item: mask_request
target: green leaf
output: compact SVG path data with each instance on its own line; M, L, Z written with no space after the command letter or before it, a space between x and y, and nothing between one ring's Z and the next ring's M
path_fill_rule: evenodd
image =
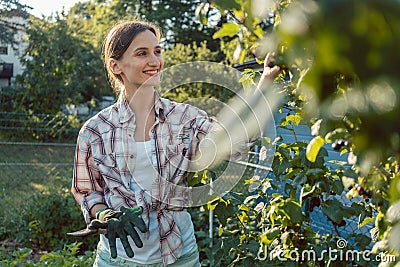
M304 190L303 191L300 197L301 197L302 200L306 199L310 196L312 196L315 191L316 187L315 185L311 187L303 187Z
M349 168L345 170L343 174L343 176L350 177L348 178L353 178L355 181L358 177L357 173L353 170L354 169Z
M307 159L311 162L315 162L317 155L321 148L324 144L325 143L323 138L321 136L317 136L311 140L307 147L306 151L306 155Z
M281 124L282 126L286 126L291 124L292 123L296 125L297 126L298 126L302 119L303 118L299 115L295 114L289 114L291 115L287 115L283 120L282 118Z
M341 207L342 206L340 202L338 200L334 199L332 199L325 201L325 202L322 206L322 210L325 215L334 222L336 223L340 223L342 220L344 215L342 210Z
M227 222L227 219L233 215L234 213L234 208L232 204L226 204L223 202L219 202L217 206L215 207L214 211L218 219L223 226L225 226Z
M213 34L213 39L215 39L227 36L232 37L236 35L239 32L240 26L234 23L227 23L223 24L221 29Z
M311 176L317 178L322 178L324 176L325 172L323 169L317 168L312 168L307 170L305 175L307 176Z
M366 218L361 222L360 223L359 221L358 228L360 228L368 224L368 223L372 223L374 222L374 218L372 217L368 217Z
M219 200L213 200L215 201L211 201L207 203L207 209L211 210L215 210L216 206L220 203Z
M280 233L280 228L278 227L273 227L275 228L269 229L265 232L265 237L266 235L267 239L271 241L275 239Z
M299 174L300 171L301 173L302 169L298 168L295 169L287 173L282 179L284 181L288 179L290 179L294 176L300 175Z
M242 73L242 77L239 80L240 84L241 82L242 84L245 89L250 89L255 85L254 81L255 73L254 71L250 69L246 69L246 70L247 71ZM240 60L239 58L239 62L242 62L241 58Z
M307 177L303 174L305 173L300 173L296 174L294 179L293 180L293 184L296 185L301 185L306 183L307 181Z
M287 169L291 167L291 166L290 162L284 159L283 159L280 165L279 164L278 172L279 176L285 172L286 172Z
M259 251L260 245L259 243L254 240L250 240L249 243L245 244L243 247L245 250L253 254L255 254Z
M241 204L239 206L238 204L238 209L241 210L245 211L249 211L250 209L248 206Z
M331 190L335 193L339 195L342 194L342 193L344 189L343 183L338 179L335 179L332 186Z
M301 210L301 206L296 202L292 200L287 200L284 205L283 208L284 211L290 220L295 223L300 223L303 221L304 217Z
M233 192L229 192L223 196L223 199L227 201L229 200L232 204L237 205L238 205L244 202L246 198L242 193Z
M358 234L357 236L356 234L355 241L359 248L360 247L362 248L365 247L370 244L371 240L371 238L363 234Z
M347 218L349 218L356 215L356 211L354 207L343 206L342 208L343 212L343 216Z
M281 145L276 148L276 152L279 152L281 154L283 158L287 160L291 160L291 151L287 148L290 146L288 146Z
M400 185L400 175L397 174L392 181L390 187L390 199L392 203L399 199L400 199L400 191L399 193Z
M319 181L315 184L316 188L318 188L323 192L327 192L331 189L330 188L325 181Z
M188 173L188 177L187 179L190 187L191 186L195 186L199 184L200 184L200 183L202 179L202 175L199 174L194 172L190 172Z

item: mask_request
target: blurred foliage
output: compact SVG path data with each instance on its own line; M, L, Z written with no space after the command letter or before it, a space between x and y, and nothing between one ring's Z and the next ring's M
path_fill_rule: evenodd
M280 111L290 110L278 126L290 130L290 124L307 123L314 138L308 143L297 142L294 134L295 142L287 144L278 139L273 141L277 146L272 167L275 180L264 179L260 181L252 178L247 183L258 185L258 194L240 198L232 195L221 201L216 200L214 207L232 205L230 209L223 208L216 211L221 225L218 234L223 238L219 248L211 253L215 264L234 266L238 265L271 266L281 265L296 266L376 266L393 266L396 262L337 262L326 258L321 261L304 262L280 261L277 257L256 261L257 254L262 248L287 250L335 247L340 234L321 236L310 227L308 215L316 207L321 207L324 214L333 224L335 229L345 226L344 218L359 217L359 228L371 220L376 225L371 231L371 237L360 235L343 237L350 241L354 237L356 241L345 248L365 250L365 245L374 240L373 253L383 252L395 255L399 253L400 220L398 215L399 197L399 154L400 150L399 107L400 95L397 71L400 66L398 48L400 32L399 5L396 1L379 1L375 0L357 1L311 1L307 0L291 1L232 1L216 0L211 2L211 6L218 9L221 15L219 30L214 34L214 38L230 38L230 44L236 39L237 45L232 58L237 63L241 63L254 56L261 62L267 51L275 52L276 63L283 67L282 74L275 79L276 85L288 96ZM326 151L322 146L332 142L332 147L348 158L334 169L326 164ZM351 198L362 196L362 200L349 207L329 197L344 192ZM257 71L247 69L241 82L252 83L257 76ZM277 193L281 181L287 181L284 193ZM256 230L247 230L254 225ZM201 21L208 21L199 15Z
M307 118L316 117L323 119L319 134L323 136L337 127L344 128L349 134L348 139L353 149L365 164L377 163L392 155L399 155L400 150L399 105L400 100L399 79L396 70L400 69L400 55L397 48L400 41L400 21L398 17L400 10L400 5L394 1L324 1L318 4L308 1L301 1L288 8L286 13L282 15L282 22L278 28L277 35L281 42L285 43L295 59L301 58L301 62L312 61L302 83L299 88L306 97L308 102L304 109L304 113Z

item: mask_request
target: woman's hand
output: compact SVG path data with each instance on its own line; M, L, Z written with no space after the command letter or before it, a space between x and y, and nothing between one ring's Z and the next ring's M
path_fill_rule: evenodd
M274 62L274 58L272 53L269 52L266 56L264 61L264 65L263 72L260 79L258 86L259 89L263 84L265 81L274 79L278 74L281 70L281 67L276 65L271 64L269 64Z

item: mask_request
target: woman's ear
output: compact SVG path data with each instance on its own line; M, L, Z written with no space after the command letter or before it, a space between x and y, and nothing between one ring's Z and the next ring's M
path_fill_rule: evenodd
M121 68L120 70L119 65L117 61L118 60L116 60L112 58L111 57L108 61L109 68L113 73L114 74L116 75L121 74Z

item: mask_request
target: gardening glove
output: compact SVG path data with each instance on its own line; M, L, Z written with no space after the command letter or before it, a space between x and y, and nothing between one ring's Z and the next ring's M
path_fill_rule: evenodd
M107 212L99 214L96 220L91 221L91 227L98 228L96 229L107 227L107 237L109 241L110 251L112 259L117 257L116 238L120 238L122 244L128 257L133 257L134 253L130 245L127 237L130 235L135 243L137 247L142 248L143 244L135 228L136 227L143 233L147 231L147 228L142 218L141 219L142 207L131 208L121 207L121 211L116 211L116 214L108 214ZM101 220L104 219L105 221Z
M85 237L89 235L102 234L107 234L107 221L111 219L112 218L118 218L122 215L122 211L116 211L106 208L108 209L103 209L96 212L96 219L92 220L87 226L86 228L78 231L72 232L66 234L76 237Z
M96 212L96 220L98 220L101 222L106 222L112 218L119 218L122 214L122 212L120 211L116 211L109 208L105 208L107 209L101 209Z

